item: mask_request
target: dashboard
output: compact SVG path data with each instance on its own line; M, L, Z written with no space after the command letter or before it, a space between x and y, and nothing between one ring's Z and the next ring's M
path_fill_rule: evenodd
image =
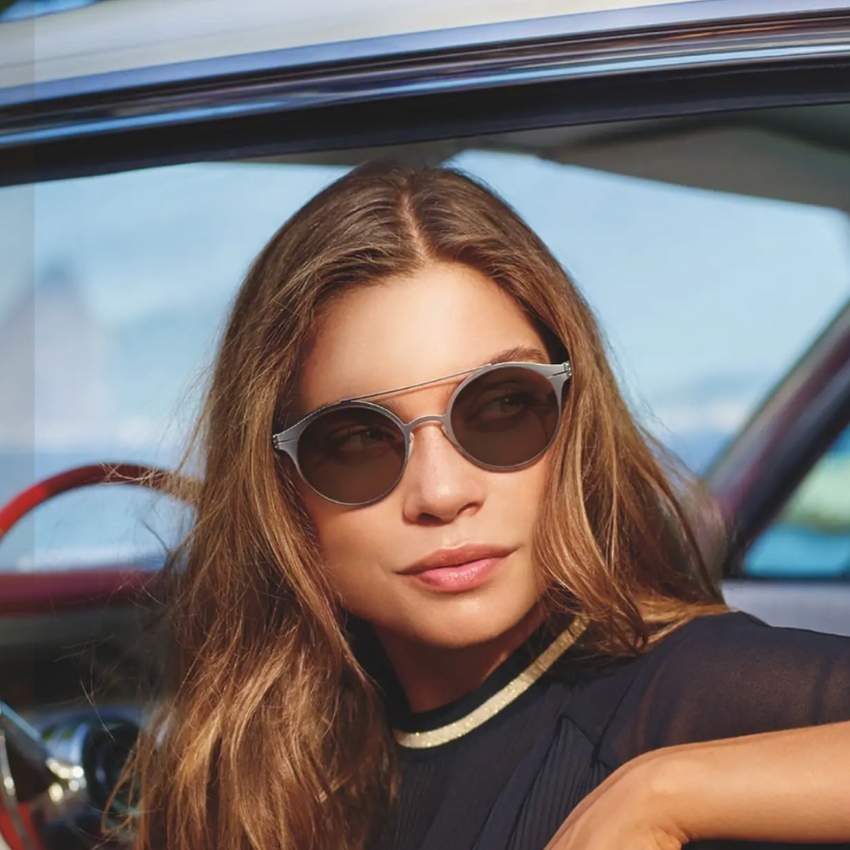
M77 575L0 575L0 789L11 776L14 801L4 792L6 814L16 813L9 824L0 817L0 850L87 850L96 846L120 846L120 838L104 845L104 825L114 827L127 811L129 800L113 791L155 697L160 677L161 618L151 590L157 576L140 564L138 572L130 569L80 571ZM19 845L20 834L28 835L29 844Z

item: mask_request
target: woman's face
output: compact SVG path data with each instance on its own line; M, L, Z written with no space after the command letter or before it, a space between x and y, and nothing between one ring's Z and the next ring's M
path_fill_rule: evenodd
M380 501L357 508L330 503L301 482L300 486L333 583L345 607L384 634L431 646L461 647L490 641L518 625L533 609L541 591L532 560L532 536L544 486L548 454L521 470L498 472L480 468L462 456L433 421L414 430L411 456L399 485ZM464 265L434 264L412 275L349 291L331 304L321 321L302 376L302 407L305 413L332 402L431 380L492 362L517 348L513 360L549 362L543 340L515 301L488 278ZM382 396L377 402L391 408L403 421L445 412L450 395L462 377L425 387ZM432 572L411 571L418 562L433 556L444 563L473 558L473 563L447 566Z

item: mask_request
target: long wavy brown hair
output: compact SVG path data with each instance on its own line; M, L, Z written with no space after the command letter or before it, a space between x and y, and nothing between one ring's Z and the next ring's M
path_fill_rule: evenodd
M464 264L483 273L509 294L547 336L556 356L566 349L574 370L535 539L536 562L549 588L545 601L553 614L584 613L590 621L584 644L607 658L636 653L692 617L724 609L697 539L682 484L674 481L656 445L635 422L619 390L591 311L557 261L517 214L485 188L453 170L380 164L357 168L324 190L283 225L254 262L234 303L220 348L190 457L202 459L202 481L192 493L195 524L167 568L170 645L165 698L131 765L139 805L133 823L137 850L351 850L366 847L391 803L394 786L393 749L379 691L354 649L345 615L326 577L315 536L288 469L272 450L271 435L298 394L301 365L325 306L344 291L413 272L433 262Z

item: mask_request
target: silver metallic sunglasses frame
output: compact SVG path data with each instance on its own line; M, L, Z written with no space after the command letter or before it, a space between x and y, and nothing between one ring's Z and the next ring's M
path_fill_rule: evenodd
M491 364L462 371L438 378L393 389L346 399L318 408L285 430L271 436L274 450L287 454L292 460L299 475L306 484L320 496L330 502L345 506L363 506L374 503L388 495L402 479L410 456L413 430L426 422L437 422L448 439L460 454L478 467L496 471L508 471L520 469L531 464L547 450L552 441L539 453L520 464L508 467L485 464L472 456L462 447L455 436L451 422L451 413L456 399L469 383L487 373L504 368L523 368L541 375L550 380L559 402L559 426L564 397L564 388L572 376L572 369L569 361L556 364L542 364L526 362L507 362ZM300 436L316 418L328 412L350 408L358 408L376 411L390 419L399 429L403 435L405 443L405 458L397 478L389 488L373 499L361 502L345 502L333 499L315 489L303 474L297 455L297 447ZM467 376L454 390L442 415L426 415L405 423L386 407L365 400L393 394L443 382L463 375Z

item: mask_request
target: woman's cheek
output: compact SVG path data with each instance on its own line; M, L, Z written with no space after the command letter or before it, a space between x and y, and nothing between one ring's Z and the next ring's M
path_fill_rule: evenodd
M387 522L369 516L371 507L364 508L349 510L345 513L321 517L318 522L314 519L321 551L331 582L346 607L352 610L354 605L366 603L371 597L379 593L388 575L387 554L394 546L387 538Z

